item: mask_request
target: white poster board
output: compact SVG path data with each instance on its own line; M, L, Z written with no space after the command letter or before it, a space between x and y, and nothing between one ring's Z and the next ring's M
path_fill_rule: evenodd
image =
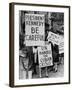
M50 41L54 44L55 44L59 45L60 41L60 37L61 39L60 35L56 34L52 32L50 32L49 31L48 36L47 38L49 42Z
M44 45L45 33L45 18L43 14L42 15L40 14L25 14L25 40L26 46L40 46Z
M59 54L64 53L64 38L61 38L59 46Z
M46 45L41 47L38 47L38 57L39 59L38 58L39 62L39 67L44 67L53 65L53 60L52 55L51 44Z

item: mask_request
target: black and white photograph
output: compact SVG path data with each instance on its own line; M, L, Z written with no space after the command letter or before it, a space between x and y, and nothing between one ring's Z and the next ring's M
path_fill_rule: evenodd
M15 86L16 85L38 85L49 84L65 83L69 83L69 68L70 61L69 58L69 26L69 6L50 6L30 4L18 5L20 4L13 4L13 20L14 26L13 30L14 36L13 40L14 40L14 60L11 62L14 64L14 68L13 65L10 69L14 70L12 76L11 76L14 82L15 83L11 83ZM13 67L13 69L11 68Z
M64 13L54 12L49 12L33 11L19 11L19 18L20 22L19 27L19 79L28 79L39 78L43 78L47 77L45 78L59 77L63 77L64 75Z

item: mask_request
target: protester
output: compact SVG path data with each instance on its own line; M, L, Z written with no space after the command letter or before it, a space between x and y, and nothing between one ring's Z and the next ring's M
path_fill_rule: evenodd
M32 47L26 47L22 49L22 53L20 54L20 61L22 65L23 71L26 71L26 76L27 76L27 78L29 78L29 75L30 75L30 77L32 77L32 74L30 75L30 73L29 73L31 71L32 72L33 71L33 53L32 53ZM21 58L22 57L22 59ZM29 74L29 75L28 75Z

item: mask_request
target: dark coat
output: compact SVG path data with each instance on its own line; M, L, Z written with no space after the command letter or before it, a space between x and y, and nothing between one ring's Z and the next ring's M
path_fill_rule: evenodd
M53 46L53 61L55 62L59 62L59 49L58 45L54 45L56 46Z
M52 52L53 62L54 64L54 62L58 62L59 60L59 49L58 45L56 45L54 46L52 42L48 42L51 43Z

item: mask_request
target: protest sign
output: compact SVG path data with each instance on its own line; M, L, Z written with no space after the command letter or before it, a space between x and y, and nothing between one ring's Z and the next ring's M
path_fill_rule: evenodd
M43 14L42 15L40 14L25 14L25 40L26 46L40 46L44 45L45 33L45 18Z
M39 59L38 58L39 62L39 67L44 67L53 65L53 60L52 55L51 44L46 45L41 47L38 47L38 57Z
M59 54L64 53L64 40L65 39L61 38L59 46Z
M55 44L59 45L60 41L60 36L52 32L49 32L48 37L47 36L48 41L50 41L54 44Z

